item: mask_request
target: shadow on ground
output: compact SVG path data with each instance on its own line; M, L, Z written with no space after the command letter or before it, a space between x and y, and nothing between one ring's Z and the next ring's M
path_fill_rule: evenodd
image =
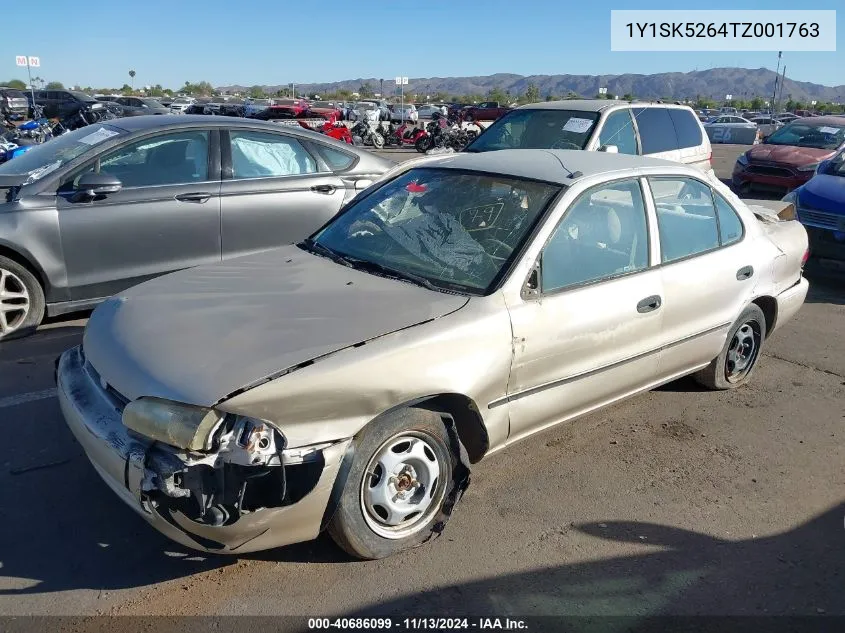
M431 614L455 616L596 615L794 615L845 614L845 594L842 590L845 573L845 532L843 528L844 502L792 530L771 536L736 541L724 540L699 532L648 523L611 521L561 527L600 539L653 547L649 551L589 562L539 569L469 583L445 586L363 609L354 616L378 615L400 617ZM653 626L640 628L628 622L625 631L656 630Z

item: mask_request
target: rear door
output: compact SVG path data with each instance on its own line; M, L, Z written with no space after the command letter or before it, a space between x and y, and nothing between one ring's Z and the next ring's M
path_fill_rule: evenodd
M651 177L646 180L653 198L660 245L661 278L664 294L662 332L664 349L660 361L662 379L673 377L709 362L719 354L730 326L750 300L760 271L754 269L754 258L741 221L728 202L704 181L685 176Z
M221 211L222 253L224 259L262 251L302 240L340 210L346 196L346 186L342 179L333 172L317 152L281 128L279 132L262 130L231 129L222 133L223 179L221 193ZM355 159L350 158L347 167Z
M59 225L72 301L106 297L145 280L174 270L220 261L219 145L216 130L190 129L150 135L113 148L69 175L59 189L58 205ZM75 197L73 187L81 175L93 171L112 174L121 180L123 186L119 192L92 200Z
M692 111L685 108L666 108L675 129L681 163L693 166L706 172L711 169L711 151L709 141L701 123Z

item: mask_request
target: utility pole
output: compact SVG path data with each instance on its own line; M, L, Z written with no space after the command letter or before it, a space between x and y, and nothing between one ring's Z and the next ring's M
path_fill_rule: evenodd
M780 88L778 96L778 101L782 100L783 91L784 87L786 70L786 65L784 65L784 67L780 84Z
M778 84L778 80L780 68L780 62L782 55L782 51L779 51L778 57L778 61L775 79L771 104L772 111L771 114L774 115L775 113L777 92Z

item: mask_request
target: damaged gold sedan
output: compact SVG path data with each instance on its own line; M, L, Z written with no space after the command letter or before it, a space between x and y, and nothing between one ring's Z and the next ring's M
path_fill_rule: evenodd
M713 389L731 389L749 381L766 339L802 307L808 286L802 274L808 239L802 225L787 216L748 207L719 182L684 165L630 156L575 151L509 150L442 157L402 169L365 191L312 237L302 243L154 279L106 300L92 313L81 345L64 353L57 362L58 395L66 421L107 484L154 527L181 544L206 551L238 554L313 539L324 529L349 553L359 558L381 558L423 543L442 531L469 480L469 465L521 438L689 373Z

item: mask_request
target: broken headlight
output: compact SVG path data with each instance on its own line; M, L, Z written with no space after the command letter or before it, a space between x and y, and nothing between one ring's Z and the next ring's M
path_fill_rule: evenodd
M223 421L224 415L210 408L200 407L152 397L141 397L127 404L122 415L123 424L128 428L142 435L178 448L193 451L210 450L214 432Z

